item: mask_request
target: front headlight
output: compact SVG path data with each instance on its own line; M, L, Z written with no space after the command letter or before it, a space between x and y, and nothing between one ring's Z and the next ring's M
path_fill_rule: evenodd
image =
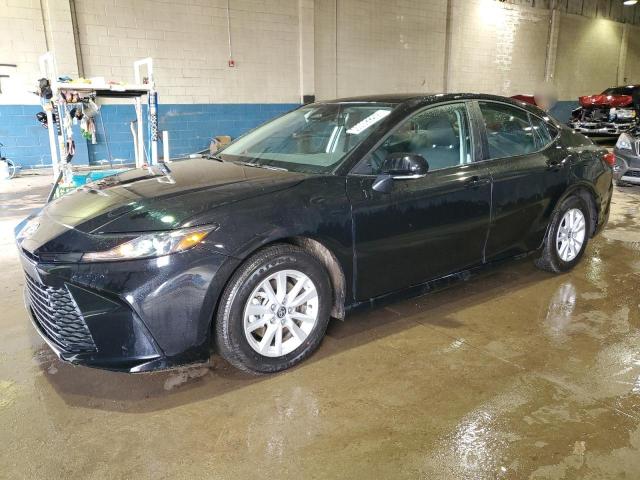
M90 262L97 261L111 261L157 257L179 252L184 251L202 242L211 231L215 230L218 226L212 225L204 226L178 230L145 234L119 245L109 250L96 252L90 252L83 254L82 261Z
M631 150L632 148L632 142L631 137L627 134L626 133L622 133L618 139L616 143L616 148L619 150Z
M618 109L616 114L618 119L632 119L636 117L636 111L633 109Z

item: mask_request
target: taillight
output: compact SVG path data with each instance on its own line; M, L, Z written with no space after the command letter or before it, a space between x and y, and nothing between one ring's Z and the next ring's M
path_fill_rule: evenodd
M603 155L603 159L608 165L612 167L614 166L616 162L616 158L614 153L613 152L609 152Z

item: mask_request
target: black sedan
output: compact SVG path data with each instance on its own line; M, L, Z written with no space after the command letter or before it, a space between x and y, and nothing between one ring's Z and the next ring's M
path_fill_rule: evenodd
M139 372L208 360L212 347L236 367L255 373L275 372L292 366L309 356L320 344L331 316L342 320L354 308L424 291L437 279L527 252L537 252L537 265L552 272L565 272L578 263L588 242L607 222L612 188L613 155L557 122L535 106L494 95L442 94L352 98L306 105L245 134L214 157L133 170L90 184L52 202L17 226L16 237L26 276L26 299L35 327L61 359L75 363L116 370Z

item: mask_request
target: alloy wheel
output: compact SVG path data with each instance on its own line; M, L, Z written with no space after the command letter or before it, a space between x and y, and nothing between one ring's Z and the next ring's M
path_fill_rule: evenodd
M249 297L244 308L243 323L246 338L250 346L261 355L269 357L280 357L292 352L304 342L316 325L318 318L319 297L315 284L308 276L298 270L281 270L270 275L262 281L253 291Z
M556 250L560 259L566 262L570 262L576 258L580 252L584 243L586 231L586 223L584 215L580 209L572 208L567 211L562 218L557 231L556 240Z

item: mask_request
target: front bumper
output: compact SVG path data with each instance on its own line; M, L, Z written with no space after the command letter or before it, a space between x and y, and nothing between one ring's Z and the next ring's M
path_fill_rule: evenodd
M635 122L624 123L608 122L589 122L575 121L569 123L570 128L585 135L592 136L616 136L621 134L630 130L635 126Z
M236 263L234 259L198 247L189 251L155 259L89 264L41 264L22 252L21 260L25 275L25 302L33 323L38 332L60 359L71 363L112 370L131 372L141 372L169 368L184 364L205 361L209 359L211 323L218 296Z
M614 152L616 157L616 163L614 167L614 179L619 182L625 182L633 184L640 185L640 155L636 155L636 153L628 150L619 150L616 148ZM640 147L635 141L634 143L634 148Z

